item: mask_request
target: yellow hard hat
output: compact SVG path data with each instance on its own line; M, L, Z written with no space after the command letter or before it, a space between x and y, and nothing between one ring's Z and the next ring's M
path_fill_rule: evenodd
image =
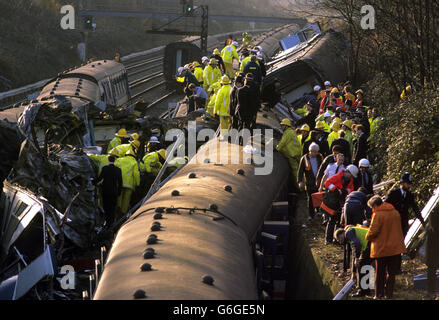
M136 155L136 153L131 149L129 150L125 153L125 156L129 156L130 155L135 157Z
M308 124L305 124L299 129L303 131L308 131L309 133L310 129L310 128Z
M220 53L219 49L217 48L215 48L213 52L214 55L219 55Z
M134 140L139 140L139 134L138 133L134 133L130 135L131 139Z
M340 130L340 124L337 122L332 122L331 126L330 127L331 130L337 132Z
M200 67L200 65L198 61L194 61L193 63L192 61L192 66L193 68L198 67Z
M136 149L137 149L139 148L141 143L140 142L139 140L132 140L130 144Z
M335 86L331 91L331 93L338 93L339 92L337 88Z
M123 128L119 130L115 135L116 136L122 138L126 137L127 136L127 132L125 128Z
M343 122L343 126L344 125L350 129L352 128L352 121L350 120L346 120Z
M337 122L340 126L342 122L342 121L339 117L335 117L333 120L335 122Z
M284 118L281 122L281 123L279 124L284 125L291 127L292 125L291 126L291 122L288 118Z
M119 157L119 153L114 147L110 152L109 154L114 156Z
M363 94L363 91L364 90L360 89L356 91L356 94L360 93Z
M221 84L229 84L230 82L230 80L228 76L226 75L225 75L221 77Z
M318 129L324 129L325 127L324 122L322 121L318 121L316 124L315 128Z
M217 65L218 63L217 59L213 58L211 58L209 62L210 64Z
M160 156L164 159L166 158L166 151L165 149L161 149L157 151Z

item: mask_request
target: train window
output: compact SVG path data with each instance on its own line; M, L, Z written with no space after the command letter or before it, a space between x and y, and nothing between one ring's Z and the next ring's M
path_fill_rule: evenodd
M19 219L20 219L22 214L28 206L28 205L20 200L19 200L14 211L14 215Z

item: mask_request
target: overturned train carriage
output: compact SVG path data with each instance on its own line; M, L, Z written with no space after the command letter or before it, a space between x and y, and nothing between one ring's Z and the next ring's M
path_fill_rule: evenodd
M275 79L280 80L281 84L280 91L285 92L285 98L288 103L293 103L299 99L304 95L313 91L313 86L318 84L324 89L323 82L328 80L333 84L346 81L348 73L346 51L349 45L342 33L332 30L311 39L308 42L279 55L267 64L269 70L263 84L264 88L273 83Z
M232 154L249 155L244 152L242 146L213 139L201 148L195 157L138 210L133 215L121 228L118 233L106 263L104 272L98 286L94 299L132 299L135 291L144 290L148 299L257 299L255 268L252 257L252 245L273 200L281 190L288 177L289 169L287 161L277 151L273 154L265 149L265 161L253 154L253 161L248 161L242 155L238 164L232 164ZM268 128L279 122L276 114L270 112L260 116L258 121L261 127ZM257 175L257 169L273 163L272 170L266 175ZM160 222L161 226L160 231L151 231L154 222ZM152 271L141 271L146 262L150 265ZM155 255L148 254L147 248L153 248ZM213 279L213 285L209 285L208 275ZM158 240L155 244L152 238L156 235ZM158 213L162 213L162 218L158 219Z

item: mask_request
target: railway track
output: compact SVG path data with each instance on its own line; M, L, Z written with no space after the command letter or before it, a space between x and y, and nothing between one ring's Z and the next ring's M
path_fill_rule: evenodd
M123 61L128 71L128 75L130 82L130 87L133 100L143 100L147 103L148 115L162 118L167 116L169 111L168 103L182 99L184 95L179 93L174 90L167 90L163 72L163 64L162 57L164 49L155 52L152 56L148 55L147 60L135 59ZM263 41L287 26L282 26L256 36L253 40L255 45L260 45ZM220 40L207 46L210 52L217 46L220 50L224 44ZM190 42L196 41L196 39Z

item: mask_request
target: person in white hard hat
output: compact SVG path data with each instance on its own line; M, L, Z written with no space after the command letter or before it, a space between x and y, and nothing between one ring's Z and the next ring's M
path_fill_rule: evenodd
M367 192L366 194L369 195L373 195L373 180L372 175L369 170L370 166L370 164L368 160L364 158L359 161L359 174L357 178L355 179L354 184L356 190L361 187L365 188Z
M205 57L202 57L201 61L202 61L203 68L207 66L209 63L209 58L207 56L203 56Z
M324 83L326 91L327 90L332 90L331 83L330 81L325 81Z
M326 244L330 244L333 243L333 236L335 225L340 222L341 212L341 204L343 204L347 195L354 191L354 180L358 175L359 169L354 165L349 165L346 169L339 172L327 180L324 185L328 189L328 193L323 200L321 207L329 216L329 220L326 227Z

